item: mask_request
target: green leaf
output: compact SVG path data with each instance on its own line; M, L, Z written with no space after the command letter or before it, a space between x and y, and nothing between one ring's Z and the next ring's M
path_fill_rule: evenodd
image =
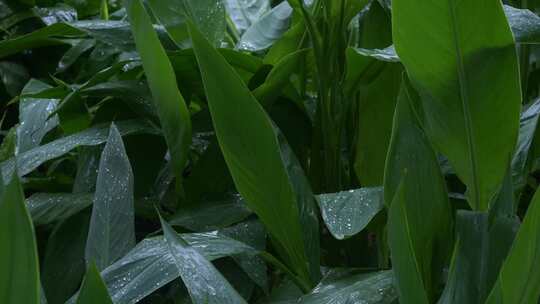
M393 304L397 299L397 294L393 286L393 275L392 271L384 271L368 273L362 273L352 270L330 270L316 288L306 295L302 297L295 303L304 304L329 304L327 303L340 304L358 303L367 304Z
M40 291L38 257L36 241L34 233L34 229L29 215L24 204L24 195L18 177L14 174L9 183L4 186L1 177L0 182L2 188L0 200L0 270L0 302L5 303L19 303L38 304L40 300Z
M239 303L246 303L245 301L211 263L194 248L192 247L174 231L170 225L160 217L160 219L167 247L173 258L176 267L181 277L189 292L194 304L198 304L229 303L234 304Z
M101 272L114 303L134 303L176 279L180 274L168 245L163 236L143 239L133 250L132 250L122 258ZM216 231L204 233L181 234L181 236L192 248L197 250L205 259L212 261L223 257L247 253L252 255L257 254L257 250L240 242L227 237Z
M43 225L66 219L84 209L92 204L93 194L52 193L35 193L26 200L26 204L33 221L34 225Z
M427 135L438 150L447 157L460 178L466 184L468 201L473 210L487 210L503 179L517 140L521 99L517 54L514 40L500 1L489 0L463 1L452 0L438 3L428 1L396 0L392 2L393 36L396 50L412 82L422 98L417 105L417 111ZM425 43L428 36L431 43Z
M411 225L409 217L410 210L407 209L405 192L405 188L402 183L398 188L391 203L388 222L388 241L392 256L393 269L395 274L395 282L399 295L400 303L409 304L407 303L429 304L428 295L423 277L424 273L420 263L424 261L417 255L418 247L423 246L417 240L417 236L412 228L420 228Z
M271 47L275 41L279 40L285 32L289 29L290 21L293 11L293 10L286 0L270 10L248 28L242 36L238 43L237 48L245 51L256 52L265 50Z
M390 207L388 225L389 244L392 254L392 262L400 295L400 300L404 303L423 303L434 298L452 247L452 216L444 179L436 156L423 132L420 128L411 107L417 97L405 77L394 117L394 127L386 164L384 187L384 197L386 205Z
M323 194L318 196L322 217L330 233L337 239L344 239L352 236L362 231L379 212L384 206L382 198L382 188L364 188L329 194Z
M6 40L0 41L0 59L10 55L15 54L24 50L53 45L67 44L67 41L56 37L71 36L81 36L83 32L66 24L61 23L57 23L37 30L28 34Z
M165 137L168 145L172 163L173 171L178 184L182 177L182 173L187 160L191 141L191 124L190 115L185 101L178 89L174 72L170 62L161 44L149 18L140 0L128 0L126 6L132 30L134 36L138 51L142 59L144 69L152 94Z
M77 304L91 304L95 303L106 304L111 304L113 303L110 297L107 289L95 264L91 263L89 267L81 288L77 301Z
M239 33L242 33L251 25L257 21L267 12L271 9L270 0L257 0L253 1L237 0L225 0L224 3L227 12Z
M540 274L537 270L540 266L540 191L537 191L534 196L508 256L502 267L496 284L490 294L486 303L518 304L535 303L540 298Z
M130 163L125 151L121 136L116 126L112 124L110 130L109 138L101 156L98 174L88 237L86 245L85 256L87 263L94 262L98 268L102 270L126 254L135 244L134 209L134 185L133 174Z
M17 130L17 154L22 153L39 146L44 136L51 130L57 126L59 122L57 116L49 117L54 111L59 100L54 99L47 99L26 97L22 96L20 100L19 105L19 120L20 124ZM50 88L47 84L35 79L31 79L22 90L22 95L40 91Z
M189 38L186 25L186 20L189 19L195 23L204 35L214 46L219 47L223 39L226 27L225 16L225 9L221 0L189 0L169 1L149 0L148 3L153 13L160 22L166 29L170 36L177 46L182 47L186 45Z
M105 125L98 125L78 133L55 140L43 145L20 154L16 158L11 158L1 163L0 165L4 179L9 178L15 170L15 166L17 166L19 176L23 176L31 172L47 161L61 156L80 146L97 146L107 141L109 126L108 124ZM156 130L147 122L135 120L120 121L116 124L120 133L123 135L142 133L156 134Z
M306 285L311 285L319 280L319 255L318 220L316 215L314 198L300 165L288 146L279 136L271 120L237 74L225 60L191 24L190 33L202 76L213 122L220 146L238 191L246 201L249 208L257 214L265 226L285 263Z

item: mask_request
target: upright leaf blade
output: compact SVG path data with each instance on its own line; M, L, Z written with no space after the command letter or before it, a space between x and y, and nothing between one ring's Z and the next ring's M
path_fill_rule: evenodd
M82 284L81 290L77 300L77 304L91 304L95 303L106 304L111 304L113 303L110 297L107 289L95 264L91 263L89 267L85 278Z
M194 304L239 304L246 303L245 301L213 265L195 249L192 247L175 232L169 224L160 217L161 223L168 249L173 257L177 268L181 277L189 292Z
M137 48L142 60L143 66L152 94L165 137L170 151L173 171L177 179L181 179L185 164L187 160L191 138L191 123L189 111L183 98L178 89L174 71L162 45L161 44L149 18L140 0L127 0L126 5L131 27Z
M459 176L467 186L469 204L476 210L486 210L502 182L517 139L521 98L517 55L514 40L500 1L496 0L463 1L453 0L437 2L431 1L396 0L392 2L393 36L396 50L421 98L418 111L427 134L437 149L447 157Z
M394 117L394 126L386 164L384 187L384 197L386 204L390 206L388 229L390 248L392 252L393 264L401 299L405 303L419 303L420 299L416 297L417 291L406 286L411 283L408 274L417 272L428 299L433 300L438 291L437 289L452 248L452 215L444 180L436 156L419 125L410 105L417 99L414 91L410 86L406 78L404 78Z
M21 303L36 304L40 303L39 265L38 264L37 247L32 222L24 204L24 197L18 177L14 174L11 180L0 193L2 194L0 200L0 303Z
M501 269L498 280L490 294L486 304L492 304L498 303L505 304L518 304L535 303L540 297L540 272L538 272L540 265L540 191L536 191L528 210L524 220L513 244L509 254Z
M313 193L295 156L278 132L270 119L234 70L229 66L225 60L191 24L190 33L201 72L211 114L219 143L236 186L238 190L249 206L259 217L265 226L285 263L307 285L311 285L319 280L319 255L318 222L315 210Z
M135 244L134 218L133 173L119 132L114 123L111 127L108 140L101 157L92 214L85 253L87 263L94 261L97 267L102 270L127 253Z

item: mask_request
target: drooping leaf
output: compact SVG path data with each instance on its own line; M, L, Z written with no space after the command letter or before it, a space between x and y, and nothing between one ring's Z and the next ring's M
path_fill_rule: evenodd
M466 184L468 201L474 210L487 210L503 179L517 139L521 98L517 55L513 36L500 2L491 0L469 1L465 2L452 0L443 3L396 0L392 2L393 38L397 52L421 98L416 107L426 133L437 149L446 156L462 181ZM432 43L425 43L426 36L432 38Z
M515 304L535 303L540 297L540 274L537 270L540 266L540 192L537 191L534 196L529 207L526 215L506 260L502 266L497 282L492 290L486 303L490 304L495 303L517 303Z
M107 286L114 303L136 303L156 290L180 276L173 257L164 238L160 237L146 238L122 258L102 271L102 276ZM204 233L182 234L181 236L191 247L195 249L205 258L211 261L224 257L244 253L257 254L256 250L242 243L221 235L216 231ZM74 303L73 297L68 303Z
M272 122L249 90L225 60L191 24L190 33L201 72L212 118L220 146L238 191L245 199L248 205L259 217L265 226L285 263L305 284L310 285L317 281L319 274L319 258L318 221L315 213L314 197L298 162L289 147L280 139Z
M8 179L12 175L15 170L16 165L19 175L23 176L31 172L47 161L61 156L80 146L94 146L99 145L107 141L109 125L98 125L84 131L64 137L25 152L18 155L16 161L14 157L0 163L0 165L4 179ZM156 130L147 122L134 120L120 121L116 124L120 133L126 135L136 133L145 133L156 134Z
M85 253L85 257L88 264L94 262L99 269L103 269L110 265L134 247L135 243L134 210L134 186L133 173L119 131L113 123L110 129L109 137L101 156L93 205L92 214Z
M194 304L210 304L214 303L218 304L223 303L238 304L246 302L210 262L194 248L192 247L174 231L170 225L160 217L162 227L168 250L173 258L176 267L181 277L189 292Z
M90 304L94 303L107 304L111 304L113 303L108 293L108 291L95 264L91 263L89 267L84 280L77 300L77 304Z
M384 185L384 198L386 205L390 207L388 226L389 245L392 253L392 262L400 295L400 300L404 303L420 303L433 300L438 291L437 289L452 248L452 215L445 184L436 155L418 124L411 105L417 97L405 77L397 103L391 142L387 156ZM418 284L413 286L408 284Z
M179 183L181 179L183 170L188 157L188 151L191 140L191 124L190 115L185 101L178 89L176 82L176 77L170 62L152 26L150 19L145 10L140 0L128 0L126 6L132 30L139 53L142 59L144 69L152 94L157 110L160 121L162 126L162 130L168 145L173 167L173 171Z
M0 270L0 302L5 303L19 303L38 304L40 301L40 291L38 257L36 241L33 226L29 215L24 204L24 195L18 177L14 174L11 178L8 184L4 186L1 177L0 182L2 188L0 200Z
M344 239L352 236L363 230L369 223L383 208L384 204L382 198L382 188L363 188L352 190L336 193L319 195L318 198L323 220L331 234L337 239Z
M237 46L238 49L246 51L255 52L265 50L272 46L274 42L278 40L285 32L289 28L291 16L292 16L293 10L287 1L284 1L270 10L248 28L242 36Z

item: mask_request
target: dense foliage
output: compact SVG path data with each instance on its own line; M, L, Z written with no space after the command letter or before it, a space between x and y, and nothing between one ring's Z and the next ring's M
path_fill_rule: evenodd
M540 127L540 22L538 1L462 0L287 0L0 0L0 268L0 304L122 303L423 304L540 304Z

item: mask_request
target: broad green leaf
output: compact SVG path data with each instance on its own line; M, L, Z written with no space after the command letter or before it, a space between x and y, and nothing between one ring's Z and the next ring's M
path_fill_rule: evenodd
M133 174L130 163L125 151L121 136L116 126L112 124L107 142L101 156L97 179L91 219L85 253L85 257L88 264L94 262L98 268L102 270L123 256L135 245L134 206L134 185Z
M135 303L139 301L161 287L171 282L180 276L173 257L164 238L160 237L145 238L133 249L122 258L102 271L102 276L108 288L114 303ZM244 253L257 254L256 250L251 247L223 235L215 231L204 233L182 234L181 236L191 247L195 249L205 258L210 261L225 257ZM74 303L73 297L68 303Z
M26 204L33 221L34 225L43 225L66 219L84 209L92 204L93 195L91 194L54 193L35 193L26 200Z
M178 89L174 72L170 62L161 44L149 18L140 0L127 0L126 6L132 30L139 53L142 59L144 69L153 97L161 124L163 133L167 142L171 156L173 171L179 184L182 177L182 173L188 157L189 147L191 140L191 124L190 115L185 101Z
M57 23L50 26L39 29L31 33L11 39L0 41L0 59L10 55L15 54L24 50L53 45L66 44L67 42L57 37L70 36L81 36L83 32L66 24L61 23Z
M337 239L344 239L352 236L362 231L379 212L384 206L382 198L382 188L363 188L352 190L329 194L323 194L318 196L319 204L324 222L332 235Z
M0 303L19 303L38 304L40 301L40 291L38 257L36 241L33 226L29 215L24 204L24 195L18 178L15 173L7 185L2 185L3 191L0 191L1 195L0 200L0 270ZM1 177L0 184L3 184Z
M441 3L428 1L394 0L392 4L393 38L397 52L421 98L416 107L423 127L436 149L446 156L462 181L466 184L468 201L473 210L486 210L501 184L514 149L518 133L521 98L517 55L514 40L500 1L492 0L464 1L451 0ZM425 42L428 36L431 43Z
M195 23L207 39L216 47L220 47L223 39L226 27L225 14L225 9L222 0L185 0L171 1L149 0L148 3L154 15L166 29L170 36L177 46L181 47L186 45L189 38L186 25L186 20L189 19Z
M517 43L528 44L536 44L540 43L540 17L531 11L527 9L520 9L512 7L508 5L504 5L504 12L507 18Z
M176 267L181 277L189 292L194 304L215 304L228 303L233 304L246 302L212 264L194 248L192 247L174 231L170 225L160 217L162 227L168 250L172 256Z
M442 277L443 270L450 255L452 244L452 215L445 184L436 155L418 124L411 105L417 97L405 77L404 79L394 117L394 127L386 164L384 187L384 198L386 205L390 207L388 226L389 244L392 254L392 262L400 295L400 300L404 303L422 303L427 300L432 301L437 292L437 287ZM418 284L413 286L408 284Z
M77 300L77 304L91 304L95 303L106 304L111 304L113 303L110 297L107 289L95 264L91 263L89 267L84 280Z
M330 270L319 284L308 294L302 297L296 302L291 303L308 304L347 304L351 303L374 304L393 304L397 299L397 294L393 286L393 275L392 271L384 271L368 273L362 273L352 270Z
M225 0L224 3L227 12L239 33L243 33L248 27L257 21L267 12L271 9L270 0Z
M70 217L55 226L48 239L43 257L41 271L41 279L44 290L50 303L63 303L73 295L79 288L86 269L86 263L84 257L85 245L88 233L88 225L90 218L90 210L76 214Z
M49 117L54 111L58 102L56 99L48 99L21 97L19 104L19 120L20 124L17 130L17 154L22 153L39 146L44 136L51 130L57 126L59 122L57 116ZM22 90L21 94L28 94L50 88L47 84L35 79L31 79Z
M4 179L8 179L12 175L15 170L16 165L20 177L28 174L47 161L61 156L80 146L97 146L107 141L109 125L106 125L98 125L81 132L52 141L46 144L20 154L16 158L11 158L1 163L0 165ZM141 133L157 134L156 130L148 122L133 120L128 120L116 123L119 131L122 135Z
M319 254L318 221L315 210L313 193L296 158L286 143L280 138L271 120L237 74L225 60L191 24L190 33L202 76L213 122L220 146L238 191L246 201L248 207L256 213L264 224L286 265L307 285L311 285L319 280Z
M238 43L237 48L245 51L256 52L265 50L271 47L275 41L279 40L285 32L289 29L290 21L293 11L293 10L286 0L270 10L248 28L242 36Z
M540 297L540 274L537 270L540 266L540 192L537 191L532 200L525 217L507 258L502 267L497 282L492 290L486 303L518 304L535 303Z

